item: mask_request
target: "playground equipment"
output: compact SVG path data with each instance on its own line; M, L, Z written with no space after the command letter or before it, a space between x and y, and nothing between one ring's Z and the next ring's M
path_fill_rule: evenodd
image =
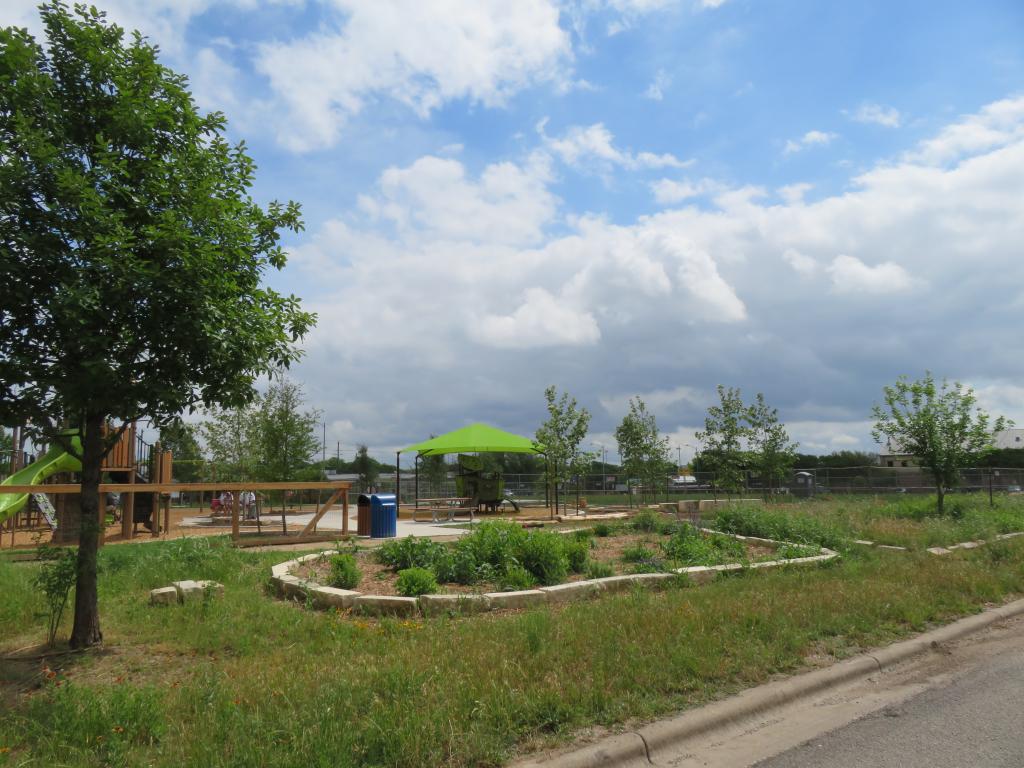
M81 472L81 463L74 453L81 453L82 446L76 430L64 433L64 440L51 444L43 456L24 467L13 466L13 473L0 484L0 525L6 524L13 536L18 527L18 514L25 512L32 497L53 534L54 543L73 543L77 541L79 517L76 492L57 493L45 481L56 474ZM171 452L160 450L159 443L151 446L138 436L135 422L123 427L118 440L104 458L102 469L109 479L125 485L121 532L124 539L133 538L140 522L156 536L161 530L160 510L162 501L169 502L169 497L146 487L155 483L170 482L173 459ZM105 531L106 505L101 504L101 530ZM164 528L169 517L169 505L164 503Z
M80 461L55 444L42 458L29 464L0 483L0 523L17 514L26 506L30 497L29 493L12 494L2 493L2 486L19 485L38 485L54 474L61 472L77 472L81 470Z

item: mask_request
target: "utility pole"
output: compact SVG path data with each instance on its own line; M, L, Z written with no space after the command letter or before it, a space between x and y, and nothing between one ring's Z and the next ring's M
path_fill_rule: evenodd
M322 463L326 463L326 422L323 422L322 425L323 429L322 452Z

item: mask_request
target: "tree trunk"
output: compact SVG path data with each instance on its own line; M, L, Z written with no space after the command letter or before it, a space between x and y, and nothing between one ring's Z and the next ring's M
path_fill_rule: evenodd
M937 486L937 507L939 516L942 516L944 513L944 492L941 482Z
M81 524L76 569L75 607L73 627L70 642L71 648L82 648L102 643L102 634L99 624L97 587L97 559L100 530L99 514L100 508L99 490L103 452L102 426L104 422L104 414L90 413L86 415L81 441L83 450L81 459L82 475L80 502L81 508Z

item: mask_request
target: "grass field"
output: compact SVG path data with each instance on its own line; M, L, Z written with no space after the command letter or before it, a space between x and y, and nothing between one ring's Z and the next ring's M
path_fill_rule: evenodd
M934 546L991 538L999 534L1024 531L1024 496L995 496L995 505L990 507L987 495L972 494L947 496L945 516L937 516L934 496L868 497L837 496L831 499L763 507L738 504L707 519L713 526L729 532L821 544L833 548L846 549L850 540L858 539L919 550Z
M1014 540L941 558L919 552L849 551L836 566L740 574L703 587L637 591L555 608L461 619L363 620L272 599L264 591L270 565L294 555L235 551L222 540L206 538L107 548L101 552L101 610L106 646L102 651L33 661L0 663L0 765L93 766L376 766L499 765L517 754L568 739L580 729L650 719L807 666L826 663L1024 592L1024 541ZM30 585L35 565L0 562L0 645L6 653L40 641L46 633L41 601ZM226 584L226 596L187 606L148 607L147 590L181 578L213 579Z

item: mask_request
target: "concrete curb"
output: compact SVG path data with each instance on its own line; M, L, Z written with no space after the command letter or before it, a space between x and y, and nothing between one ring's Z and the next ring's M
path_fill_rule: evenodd
M983 630L998 622L1024 614L1024 598L959 620L911 639L838 663L830 667L805 673L750 689L730 698L608 738L569 753L537 757L513 764L519 768L581 768L603 765L655 765L660 752L676 748L682 742L834 687L875 674L904 661ZM642 754L636 751L637 738L643 744Z

